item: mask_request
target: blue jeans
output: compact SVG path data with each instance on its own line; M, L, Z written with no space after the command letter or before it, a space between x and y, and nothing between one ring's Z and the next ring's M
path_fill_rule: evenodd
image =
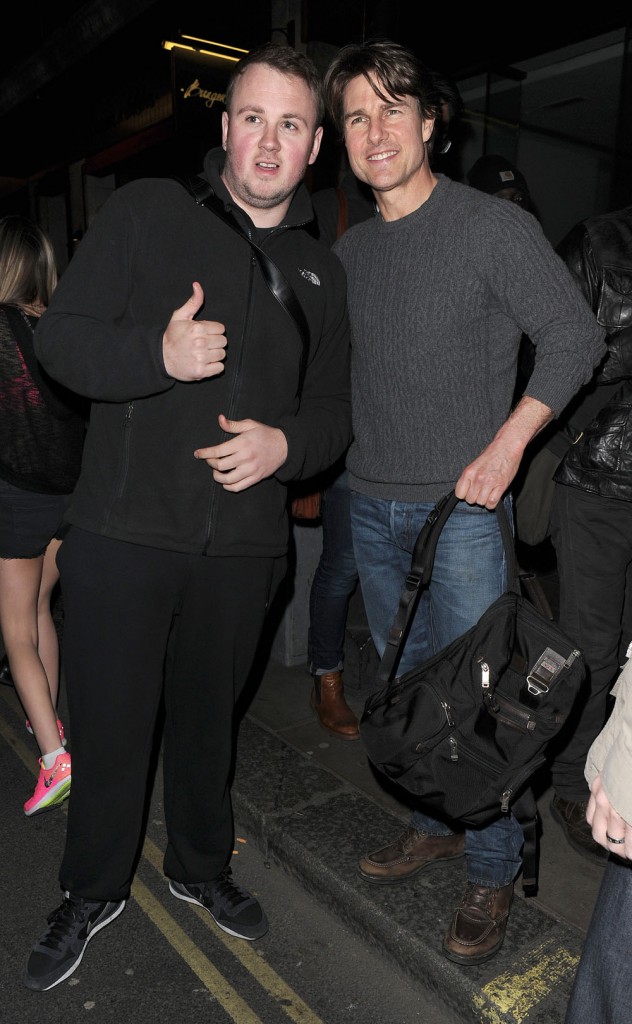
M460 502L443 527L437 546L431 583L422 593L397 670L400 676L420 664L465 632L506 589L506 561L497 516L484 508ZM354 548L368 623L380 658L386 646L388 631L395 617L417 536L435 503L398 502L370 497L351 491L351 519ZM465 835L465 850L468 881L485 886L504 886L514 879L521 866L522 828L510 813L481 829L467 828ZM416 809L411 818L412 827L432 835L449 835L452 831L447 825ZM512 521L511 499L505 498L505 507Z
M630 991L632 987L632 960L630 953L632 946L632 865L612 856L607 862L589 926L566 1013L565 1024L626 1024L630 1019Z
M347 470L343 470L323 492L321 511L323 538L322 552L314 577L310 593L310 623L308 643L308 654L311 673L316 674L341 670L343 666L346 623L350 599L358 583L358 575L353 548L350 518L350 495Z

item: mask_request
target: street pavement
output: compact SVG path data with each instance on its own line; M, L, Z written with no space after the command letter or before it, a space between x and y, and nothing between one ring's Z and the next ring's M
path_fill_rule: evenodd
M390 886L371 886L356 873L360 856L398 835L410 815L402 791L388 791L369 765L360 742L341 741L322 730L309 706L311 680L305 664L287 665L265 652L253 680L240 729L233 790L235 814L242 832L273 862L407 976L444 1001L448 1012L468 1024L563 1024L566 1004L603 868L572 851L548 810L552 791L542 779L538 801L541 822L539 891L536 897L524 897L518 880L504 946L495 958L480 967L463 967L446 960L440 945L464 885L463 861L434 867L410 881ZM20 912L19 903L29 897L27 912L38 928L56 898L50 882L56 875L61 850L59 829L51 836L46 823L53 815L43 815L8 831L13 838L19 831L19 849L3 850L5 858L29 857L29 841L40 856L50 853L50 878L46 878L49 907L36 885L37 907L26 891L5 893L5 912ZM359 714L373 683L376 661L359 602L352 604L348 626L346 691L350 703ZM20 715L14 691L2 685L0 692L0 749L24 758L23 741L15 738ZM9 949L4 962L16 967L23 950ZM152 818L147 829L151 842Z

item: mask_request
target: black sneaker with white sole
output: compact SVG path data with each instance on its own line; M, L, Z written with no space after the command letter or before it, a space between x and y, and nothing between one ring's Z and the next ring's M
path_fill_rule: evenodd
M268 931L268 923L265 913L256 898L233 882L231 868L226 868L218 877L210 882L183 883L170 880L169 885L171 893L178 898L198 905L207 910L219 927L231 935L249 940L258 939Z
M126 902L89 901L65 892L63 902L48 918L48 927L33 948L26 969L24 980L27 988L38 991L46 991L68 978L80 964L87 944L94 935L118 916L124 908Z

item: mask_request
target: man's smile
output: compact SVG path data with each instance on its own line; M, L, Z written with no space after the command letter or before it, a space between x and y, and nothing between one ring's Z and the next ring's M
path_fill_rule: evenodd
M397 150L392 150L390 151L385 151L368 156L367 160L371 162L376 162L384 160L397 155Z

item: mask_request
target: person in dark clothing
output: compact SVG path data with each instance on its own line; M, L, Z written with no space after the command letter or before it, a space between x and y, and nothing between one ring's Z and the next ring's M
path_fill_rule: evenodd
M590 792L583 772L588 750L606 721L611 703L609 693L620 669L620 652L625 652L632 640L627 622L626 602L632 561L632 206L579 221L557 248L607 333L608 354L590 383L572 404L564 430L566 452L555 474L555 489L551 513L551 532L559 578L559 625L583 650L587 665L586 685L575 710L556 742L551 769L554 792L550 811L575 851L593 860L604 861L605 849L595 842L585 816Z
M518 168L503 156L499 154L488 153L480 157L472 166L467 174L468 182L471 186L496 197L505 199L518 204L530 212L534 212L532 200L526 178Z
M356 178L352 171L347 167L342 176L338 186L319 190L313 194L312 201L314 212L314 224L316 237L330 248L339 236L348 228L376 214L375 203L370 189Z
M65 897L30 955L25 981L29 989L47 990L71 975L90 937L120 914L128 897L141 834L153 740L160 702L164 694L164 801L168 841L163 865L173 896L205 908L224 931L250 941L264 935L269 924L258 900L235 882L229 865L235 837L229 784L235 748L235 706L251 670L269 604L285 572L288 543L287 483L320 472L340 456L350 441L349 340L344 272L335 257L303 229L313 212L302 178L318 154L322 133L320 78L312 61L291 48L269 44L247 54L233 69L227 87L221 147L206 154L203 177L219 202L219 215L199 204L177 180L148 179L131 183L114 192L85 235L36 334L37 354L50 373L94 400L83 467L69 513L71 526L60 563L64 597L66 672L70 715L75 737L75 782L69 806L66 846L59 876ZM291 285L311 330L307 354L297 324L267 283L248 239L256 241Z

